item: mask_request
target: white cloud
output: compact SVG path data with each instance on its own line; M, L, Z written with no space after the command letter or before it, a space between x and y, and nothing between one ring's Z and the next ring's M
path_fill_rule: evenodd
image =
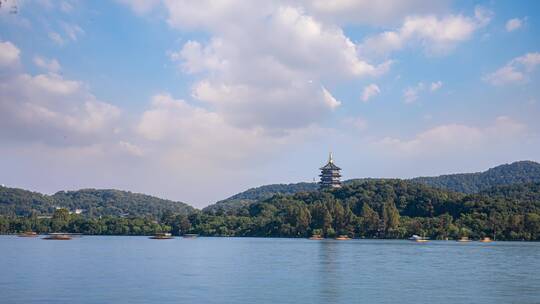
M518 84L528 82L529 76L536 68L540 63L540 52L535 52L533 53L528 53L522 56L514 58L504 66L495 71L484 76L483 80L493 85L497 85Z
M361 0L335 0L331 1L323 0L311 0L307 1L300 1L308 10L316 16L324 20L341 24L365 24L378 26L385 25L392 25L396 23L402 22L403 18L410 15L418 15L444 11L448 6L448 1L396 0L377 1Z
M505 116L499 116L492 125L484 127L473 126L461 124L448 124L435 127L419 133L411 139L403 139L387 137L376 143L384 150L407 156L432 155L452 153L461 154L461 152L476 150L497 144L507 144L503 139L515 139L525 135L527 129L525 125L510 118Z
M62 25L62 27L67 37L73 41L77 41L80 36L84 34L84 30L82 28L75 24L71 24L63 22Z
M8 41L4 42L0 42L0 68L2 67L6 67L14 64L18 62L19 61L19 57L20 51L15 45Z
M420 97L420 94L428 90L432 92L438 91L443 85L444 84L440 81L435 81L437 82L431 82L431 84L427 85L422 82L417 83L415 86L411 86L406 88L403 93L404 102L408 104L413 103Z
M64 40L61 36L61 35L56 32L51 31L51 32L48 33L48 38L58 45L64 45L65 41Z
M360 117L348 117L344 119L343 120L343 124L348 127L351 127L358 130L363 130L367 128L368 124L368 122L364 119Z
M361 99L364 102L366 102L373 97L377 95L381 92L379 87L375 84L371 84L363 88Z
M415 86L406 88L403 94L403 96L405 103L409 104L414 102L418 99L419 95L419 93L423 91L425 89L425 85L421 82L420 82Z
M322 87L323 98L324 102L330 109L334 109L340 106L341 104L341 102L336 99L335 98L326 88Z
M505 27L507 32L511 32L519 29L523 26L524 22L524 20L517 18L512 18L514 19L509 19L506 23Z
M110 136L114 124L120 115L120 110L112 105L98 100L88 92L85 86L79 81L65 79L60 75L53 73L32 75L16 71L11 71L7 73L0 73L0 137L4 140L27 141L39 141L52 144L67 145L87 143L97 139ZM53 69L57 67L52 62ZM48 61L46 65L52 65ZM37 64L41 63L38 58Z
M376 76L386 72L392 62L373 65L358 57L356 45L337 27L320 22L300 8L269 3L242 2L243 10L234 9L240 4L232 0L226 2L190 1L165 1L169 14L168 22L171 26L183 29L199 28L208 31L211 35L209 42L187 41L180 51L169 53L172 60L178 61L184 72L201 75L202 79L193 85L193 97L210 105L228 122L245 128L262 127L267 129L282 130L304 127L320 121L329 115L340 103L332 95L325 83L341 78Z
M407 17L402 25L399 29L392 31L387 31L375 36L367 38L361 45L361 50L367 54L380 55L384 55L403 48L410 44L419 43L427 53L437 55L445 54L454 49L456 45L470 39L475 32L489 23L492 16L492 12L477 6L474 17L469 17L461 15L450 15L440 18L433 15Z
M119 140L118 145L120 148L120 149L126 151L128 154L139 157L145 156L144 155L143 149L138 146L129 142L125 141L120 141Z
M61 67L59 63L56 59L49 59L39 56L35 56L33 60L34 64L36 64L36 66L40 67L50 72L57 73L61 70Z
M430 86L430 90L433 92L438 90L442 87L443 83L440 81L436 81L438 82L432 82Z

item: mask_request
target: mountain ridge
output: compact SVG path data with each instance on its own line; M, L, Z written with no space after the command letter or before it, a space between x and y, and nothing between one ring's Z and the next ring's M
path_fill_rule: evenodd
M0 186L0 214L5 215L27 216L32 215L48 215L53 213L56 208L65 208L70 210L83 209L86 215L91 217L108 216L147 216L158 218L166 212L189 214L197 210L186 203L164 199L140 193L113 189L97 189L89 188L77 190L63 191L59 191L51 195L44 194L37 192L16 188Z
M453 191L468 194L477 193L495 186L535 182L540 182L540 164L536 162L527 160L498 165L481 172L448 174L428 177L418 177L404 180L410 181L430 186L435 188ZM316 191L319 188L317 183L301 182L303 183L279 184L273 184L254 187L208 206L202 209L205 212L213 213L220 212L228 212L236 209L271 197L276 194L292 194L302 192ZM352 179L344 181L344 185L359 182L366 180L389 180L385 178L362 178L360 179Z

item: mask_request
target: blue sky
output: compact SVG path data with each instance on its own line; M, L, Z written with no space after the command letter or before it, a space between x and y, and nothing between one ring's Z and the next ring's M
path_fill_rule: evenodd
M405 177L479 171L503 163L526 159L540 161L540 91L539 87L540 45L539 3L535 1L387 1L379 3L360 0L313 1L293 0L257 2L234 0L212 1L29 1L3 0L0 12L0 173L1 184L50 193L64 189L95 188L119 188L179 200L201 207L245 189L269 183L311 181L331 150L346 177Z

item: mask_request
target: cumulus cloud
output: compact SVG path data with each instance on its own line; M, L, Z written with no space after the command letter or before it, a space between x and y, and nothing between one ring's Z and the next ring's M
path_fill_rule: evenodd
M63 46L69 41L77 41L81 35L85 33L83 29L79 25L64 22L60 22L60 25L64 33L62 36L59 32L53 31L49 31L48 34L49 39L59 46Z
M452 124L440 125L419 133L411 139L404 139L389 137L385 138L375 143L387 151L391 151L408 156L414 156L441 153L457 153L457 151L469 151L481 148L487 146L491 146L497 143L505 143L502 138L509 139L524 136L527 129L525 125L506 116L500 116L490 125L485 127L473 126L462 124Z
M519 29L523 26L524 22L524 20L517 18L512 18L514 19L509 19L506 23L505 28L507 32L511 32Z
M440 81L436 81L438 82L432 82L430 86L430 90L432 91L436 91L440 89L442 87L443 83Z
M258 127L269 129L282 129L301 128L320 121L329 115L340 103L332 94L327 84L341 78L370 77L381 75L389 69L391 62L384 62L378 65L369 63L359 58L356 46L339 27L323 23L308 14L302 8L267 2L262 3L242 2L243 10L234 9L239 3L232 0L224 2L190 1L165 1L169 14L168 23L175 28L201 28L212 34L209 42L187 41L180 51L170 52L171 59L178 62L184 72L202 76L201 80L193 85L193 97L210 105L231 124L247 128Z
M65 42L61 35L59 33L52 31L48 33L48 35L49 39L58 45L60 45L60 46L65 44Z
M367 38L361 45L361 50L369 54L378 55L385 55L405 47L412 44L419 43L428 54L439 55L445 54L454 49L456 45L470 39L475 32L489 23L492 17L493 13L481 7L476 7L473 17L458 15L449 15L442 17L438 17L434 15L418 16L407 17L401 27L393 31L387 31L375 36Z
M363 88L361 99L364 102L366 102L373 97L377 95L381 92L379 88L376 84L371 84Z
M63 22L61 25L66 35L69 39L73 41L77 41L80 36L84 34L84 30L79 26L75 24L72 24Z
M2 42L0 40L0 68L2 67L6 67L14 64L18 62L19 61L19 57L20 51L15 45L8 41Z
M511 84L521 84L526 82L529 80L529 76L536 68L540 63L540 54L538 51L533 53L528 53L522 56L514 58L505 65L494 72L484 75L483 80L493 85L497 86Z
M408 104L415 102L418 98L419 97L419 93L425 89L425 85L421 82L420 82L416 85L411 87L407 87L404 91L403 94L404 102Z
M86 88L81 82L62 78L59 74L52 73L32 75L17 71L0 74L0 138L21 141L39 141L45 143L68 145L86 143L90 142L94 139L107 137L113 128L113 122L120 116L120 110L113 105L97 100ZM57 68L53 61L52 68ZM44 63L38 59L37 64ZM46 65L52 65L48 61Z
M308 10L316 16L324 20L341 24L365 24L378 26L385 25L393 25L397 22L401 22L406 16L415 15L445 11L448 6L448 1L396 0L377 1L361 0L335 0L331 1L321 0L311 0L309 1L300 1Z
M225 163L232 164L239 162L247 162L254 158L259 159L261 154L267 154L277 151L283 146L293 142L298 143L303 141L310 134L318 132L318 128L309 128L297 129L278 137L269 134L260 128L250 129L236 127L228 123L220 114L192 104L180 99L176 99L166 92L153 96L151 106L141 116L136 128L138 134L147 141L147 150L157 149L167 161L176 164L181 160L189 159L193 163L199 164L204 163L207 167L210 163L221 168Z
M430 83L432 84L427 85L422 82L417 83L415 86L410 86L405 89L403 93L404 102L408 104L413 103L417 100L422 92L427 91L433 92L437 91L442 87L443 83L441 81L437 81L435 82Z
M49 59L39 56L35 56L33 60L34 64L39 67L45 69L45 70L53 73L57 73L61 70L61 66L57 60L55 59Z

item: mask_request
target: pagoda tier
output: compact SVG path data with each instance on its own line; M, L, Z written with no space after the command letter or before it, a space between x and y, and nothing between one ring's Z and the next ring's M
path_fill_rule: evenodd
M320 186L320 189L327 189L338 188L342 186L340 179L341 176L340 171L342 169L335 165L333 161L332 153L330 153L328 163L319 170L321 170L319 186Z

